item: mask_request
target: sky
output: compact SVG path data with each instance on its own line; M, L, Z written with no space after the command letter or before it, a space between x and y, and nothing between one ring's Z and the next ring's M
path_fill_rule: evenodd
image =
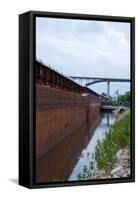
M67 76L84 76L89 77L122 78L126 78L130 79L130 23L99 21L85 20L63 19L54 18L36 17L36 58L44 63L48 64L59 72ZM130 83L110 83L110 95L115 97L115 93L119 88L119 94L124 94L125 92L130 90ZM107 83L99 83L89 86L89 88L99 93L107 93Z

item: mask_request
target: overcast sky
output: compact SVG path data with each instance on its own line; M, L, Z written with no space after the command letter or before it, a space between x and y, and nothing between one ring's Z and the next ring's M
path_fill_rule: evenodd
M96 77L119 78L130 78L130 23L111 22L99 21L77 20L66 19L46 18L37 17L36 22L36 58L50 65L57 70L62 73L68 76L89 76ZM114 96L116 91L119 87L119 93L121 94L129 90L130 83L111 83L111 95ZM89 87L99 93L104 92L106 93L106 83L98 83Z

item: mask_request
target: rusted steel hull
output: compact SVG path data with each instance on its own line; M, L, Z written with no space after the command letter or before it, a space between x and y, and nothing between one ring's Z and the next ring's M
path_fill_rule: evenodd
M43 183L41 182L59 181L63 181L67 180L82 150L88 142L91 137L92 133L100 119L100 104L90 100L89 97L84 97L79 94L73 93L66 91L37 84L36 87L36 182Z

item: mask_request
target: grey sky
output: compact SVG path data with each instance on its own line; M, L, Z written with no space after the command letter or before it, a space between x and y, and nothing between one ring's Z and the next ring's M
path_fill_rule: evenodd
M45 18L37 17L36 22L36 55L37 59L41 60L46 63L50 65L57 70L68 76L70 75L75 76L85 76L119 78L130 78L130 24L128 23L97 21L79 20L63 19L49 18ZM111 95L114 95L115 91L119 88L119 92L123 93L127 90L129 90L129 83L111 83ZM106 92L106 83L100 83L89 87L92 89L100 93L102 92Z

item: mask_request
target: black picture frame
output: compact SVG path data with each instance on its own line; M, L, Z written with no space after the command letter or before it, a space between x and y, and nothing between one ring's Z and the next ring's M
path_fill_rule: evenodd
M45 12L34 11L30 11L19 15L19 184L28 188L43 188L48 187L71 186L86 185L115 183L134 182L135 180L135 17L127 17L95 15L81 14L67 13ZM131 177L127 178L108 179L80 181L58 182L53 182L41 184L35 183L35 150L36 152L35 143L35 81L35 55L36 51L35 46L35 17L39 17L62 18L71 19L94 20L106 21L123 22L129 22L131 25L131 80L132 102L131 105L132 114L131 119L131 129L132 133L131 138Z

